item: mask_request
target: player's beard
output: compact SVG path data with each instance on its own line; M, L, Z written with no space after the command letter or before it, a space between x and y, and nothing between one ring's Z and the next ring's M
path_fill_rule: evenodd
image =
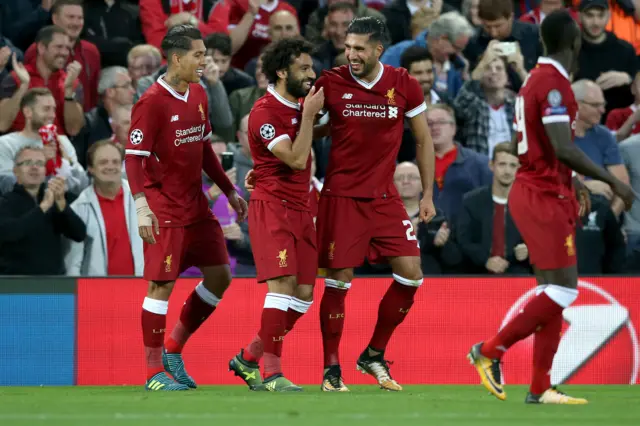
M354 73L352 68L352 70L351 70L354 75L358 77L365 77L369 75L374 69L376 67L377 61L378 60L373 60L371 61L363 61L362 66L362 71L358 73Z
M304 98L308 94L308 90L304 86L305 82L309 82L313 83L313 79L305 78L298 80L290 76L287 80L286 89L289 94L296 98Z

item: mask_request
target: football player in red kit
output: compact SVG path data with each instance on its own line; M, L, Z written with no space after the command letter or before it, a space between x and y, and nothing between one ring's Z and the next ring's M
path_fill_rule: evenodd
M332 140L325 180L319 203L317 223L319 268L327 268L324 293L320 306L321 324L324 352L324 369L322 389L326 391L348 391L342 379L338 353L345 317L345 298L354 274L354 267L360 266L366 257L371 262L388 262L392 267L393 281L379 306L377 322L370 343L357 360L357 368L374 377L383 389L397 391L403 389L390 375L384 353L393 332L404 319L412 306L415 294L422 281L419 245L413 227L395 187L393 178L405 120L409 122L417 144L417 161L424 191L420 206L420 220L429 221L435 214L432 196L434 170L434 150L425 115L426 106L420 85L405 69L386 66L379 62L387 32L385 24L371 16L353 19L347 30L345 57L349 60L348 65L324 71L315 86L325 90L325 107L330 119L324 129L318 127L316 136L330 132Z
M168 60L168 70L145 93L133 108L129 140L126 147L125 164L136 206L140 235L144 242L144 278L149 281L148 292L142 307L142 326L147 368L146 389L156 391L186 390L197 386L185 369L181 353L188 339L213 312L231 281L231 275L225 241L220 225L209 209L207 199L202 191L201 170L205 171L227 196L240 220L246 217L247 203L237 194L208 142L211 135L207 96L199 82L205 65L205 47L199 29L181 24L169 30L161 45ZM181 272L192 266L199 266L205 278L189 296L183 307L179 320L168 339L164 342L168 301L177 278ZM175 381L166 374L171 373Z
M578 107L571 88L570 73L575 72L581 43L580 29L565 9L550 13L541 24L541 33L546 55L540 59L525 81L516 99L515 135L513 150L521 164L509 196L509 210L527 246L538 284L536 295L521 311L492 338L473 346L468 357L475 367L485 387L500 400L507 399L502 383L501 358L512 345L530 335L535 334L533 357L533 373L531 386L524 402L535 404L586 404L587 400L569 396L551 386L550 375L554 357L560 341L563 322L562 312L578 298L578 276L576 263L575 234L576 221L579 215L588 213L589 197L577 177L572 178L572 171L608 183L629 209L635 196L629 187L595 164L573 143L573 131Z
M312 86L315 79L312 57L313 46L303 39L285 39L270 46L262 55L262 69L271 84L267 87L267 93L254 104L249 116L248 133L254 167L252 172L255 184L251 196L249 214L249 231L259 282L267 282L268 288L263 308L259 335L229 363L230 368L254 390L285 392L303 390L283 376L280 360L284 336L311 305L317 269L316 233L309 205L309 183L311 179L311 151L314 121L324 102L323 90L316 91ZM260 377L258 361L264 358L264 380ZM297 100L306 96L303 108Z

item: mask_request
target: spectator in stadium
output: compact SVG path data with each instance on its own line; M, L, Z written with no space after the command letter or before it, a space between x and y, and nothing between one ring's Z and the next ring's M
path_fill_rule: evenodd
M13 54L15 54L17 62L23 62L23 53L16 47L12 43L9 39L2 37L0 29L0 82L6 77L13 68L12 65L12 58Z
M196 26L204 36L215 32L226 31L227 20L220 21L215 19L213 12L214 5L217 6L213 0L139 0L139 11L142 28L142 32L147 43L159 48L162 40L168 30L177 25L189 25Z
M82 241L86 236L86 227L82 221L69 206L66 196L64 179L56 177L45 183L46 171L46 158L43 149L38 146L25 146L20 149L15 158L15 165L13 171L16 177L16 183L13 190L0 199L0 275L64 275L65 267L63 259L62 240L63 236L74 241Z
M475 29L481 28L481 20L479 19L478 12L479 0L462 0L461 10L462 14L463 14Z
M82 0L56 0L51 10L51 16L53 24L65 30L70 40L70 47L67 64L75 62L79 63L81 67L79 78L83 88L83 98L82 102L84 111L88 111L96 106L98 101L98 80L101 67L100 53L94 44L80 38L84 25L84 12L82 6ZM36 44L34 42L25 53L25 63L29 64L35 61L37 54Z
M72 139L80 163L86 168L87 164L87 153L90 146L99 140L111 138L113 134L112 119L115 110L119 107L133 104L133 98L135 91L132 84L132 80L129 74L128 69L120 66L107 67L101 71L98 89L101 98L98 106L85 114L85 125L80 133ZM126 139L121 142L125 143Z
M140 79L153 74L160 69L162 61L162 55L159 49L154 46L147 44L141 44L132 48L127 55L127 65L134 88L137 89Z
M51 135L49 131L56 114L56 104L52 94L47 88L40 87L28 90L22 99L20 109L25 118L25 125L22 130L10 133L0 137L0 175L11 174L15 169L14 159L19 151L26 146L38 146L42 148L47 162L45 169L47 178L60 174L64 174L66 178L66 186L69 191L75 194L79 193L89 184L85 171L78 161L75 149L69 139L63 135Z
M111 116L111 126L113 133L110 139L119 149L124 149L129 137L129 133L131 122L132 105L120 105L115 108Z
M578 71L574 77L574 81L585 79L595 81L604 92L604 97L606 101L604 117L613 109L626 107L634 102L630 89L633 78L638 70L637 59L634 48L627 42L618 38L614 33L604 30L610 17L608 0L582 0L580 4L580 18L582 29L582 44L579 56Z
M329 8L325 21L324 33L326 34L326 39L318 46L314 55L321 63L322 69L329 69L335 66L335 58L345 50L345 44L347 28L355 16L355 8L351 4L343 2L332 4Z
M441 104L430 105L426 112L428 122L434 144L435 156L435 169L434 202L435 206L443 211L450 223L455 223L455 218L460 210L464 194L474 189L485 185L489 185L492 181L492 174L488 167L489 161L487 157L463 146L455 142L456 127L455 114L451 107Z
M491 49L505 57L509 66L508 71L510 86L514 91L518 91L526 77L527 72L533 68L536 64L538 57L542 55L542 49L538 29L535 25L514 20L514 6L512 0L480 0L479 4L478 15L482 23L482 27L470 41L464 52L465 57L469 60L471 70L476 67L486 50ZM524 60L521 64L517 59L521 53ZM515 43L515 48L508 47L514 45L503 45L503 43ZM490 42L496 41L490 47Z
M225 89L227 94L231 94L236 90L254 85L253 78L241 70L231 66L232 55L231 48L231 39L227 34L221 33L213 33L206 37L204 41L207 51L207 55L212 57L219 70L219 77Z
M386 18L380 11L367 7L365 1L361 0L327 0L323 6L315 9L310 15L305 28L305 38L315 45L321 44L326 38L325 27L327 14L329 9L333 4L346 2L352 5L355 10L355 17L359 17L370 16L379 19L382 23L386 22Z
M247 113L240 121L239 127L236 134L238 143L228 144L228 150L234 153L234 166L236 170L236 180L232 181L242 190L237 192L244 198L248 200L249 194L245 186L245 178L247 174L253 167L253 163L248 138L248 120L249 116Z
M297 10L288 3L282 0L226 0L217 2L211 13L210 19L227 25L228 31L231 41L231 52L232 56L231 65L239 69L243 69L249 60L259 55L263 48L270 44L269 27L270 16L280 10L286 10L297 16ZM227 32L223 29L216 32Z
M238 132L240 120L250 112L255 102L260 98L265 95L268 84L267 78L262 71L262 62L260 55L256 63L255 74L256 85L237 90L229 95L229 103L233 118L234 132Z
M623 163L616 139L607 128L599 124L605 111L606 102L601 89L596 83L588 80L580 80L571 85L578 105L578 114L575 124L575 134L574 141L583 152L596 164L606 169L613 175L625 183L629 184L629 176ZM603 196L611 201L611 207L617 217L624 211L624 203L617 197L613 198L613 193L610 187L603 182L589 179L585 181L585 185L591 193Z
M489 48L472 74L472 80L466 82L453 102L460 131L460 139L466 147L491 158L494 147L499 143L512 140L513 128L515 105L515 94L505 86L508 82L507 71L508 66L505 59ZM518 60L522 60L521 54Z
M411 25L411 21L413 16L422 9L432 9L435 14L438 15L453 11L455 8L446 3L441 0L409 0L394 0L385 7L382 11L385 17L391 40L391 44L395 44L405 40L412 40Z
M456 228L456 238L465 256L473 266L468 272L501 274L505 273L514 274L527 274L531 272L528 260L528 250L508 210L507 205L508 196L519 165L519 159L511 153L511 142L503 142L495 146L490 166L493 173L493 181L491 185L478 188L468 193L464 197Z
M3 0L0 5L0 33L10 39L19 49L24 51L34 40L39 30L50 23L50 11L55 0Z
M85 22L83 36L86 40L96 45L101 55L101 62L103 67L118 66L127 66L128 60L128 53L133 47L144 43L140 21L138 8L126 1L117 0L84 1L84 12Z
M455 97L463 84L463 78L467 63L460 54L467 44L474 31L466 19L457 12L451 12L442 15L437 19L433 23L429 28L418 35L415 40L403 41L387 49L380 59L383 63L394 66L400 66L402 53L411 46L418 46L427 48L432 55L435 75L435 88L442 92L448 92L451 97Z
M88 154L88 170L93 179L92 185L86 188L70 206L86 226L87 236L83 241L66 241L65 254L66 275L99 277L104 276L142 276L144 263L142 241L138 232L138 224L135 204L127 181L122 178L123 153L110 140L101 140L90 146Z
M618 144L625 165L628 171L631 186L636 193L640 193L640 135L635 135ZM625 214L624 223L624 228L627 236L629 251L629 255L633 250L640 251L640 201L636 200L633 205L631 210ZM638 264L638 271L640 271L640 264Z
M581 218L581 224L576 227L576 235L575 239L578 269L578 274L585 275L618 274L625 271L627 255L627 248L622 230L622 224L618 220L611 209L608 201L600 197L591 196L591 212L585 217Z
M33 62L23 64L13 63L13 71L0 84L0 133L23 130L24 124L24 117L20 110L20 104L23 97L29 88L40 87L48 87L55 99L57 114L55 118L55 123L59 131L71 136L77 135L84 125L83 104L83 89L78 79L82 66L77 62L73 62L65 67L69 54L70 39L65 30L56 26L49 26L40 30L36 39L37 55Z
M610 111L606 120L606 127L615 133L616 139L618 142L626 139L633 134L638 134L640 131L640 72L637 72L631 87L631 92L634 98L634 102L629 106L622 108L617 108Z
M580 21L577 13L572 8L565 5L565 0L540 0L537 6L525 14L521 15L519 19L520 21L530 23L539 26L547 15L556 10L566 8L578 23Z

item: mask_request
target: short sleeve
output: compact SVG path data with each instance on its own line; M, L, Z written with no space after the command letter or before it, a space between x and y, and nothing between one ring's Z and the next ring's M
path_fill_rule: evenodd
M406 87L405 91L407 98L407 104L405 116L409 118L412 118L427 110L421 85L414 77L407 74L405 74L408 80L405 86Z
M598 138L600 141L602 147L603 157L603 162L605 166L619 165L624 163L623 162L619 147L614 136L608 131L604 127L600 127L598 133Z
M158 104L151 97L147 97L134 104L132 111L131 123L129 137L126 147L126 154L136 155L149 157L154 148L154 141L156 141L159 118L158 116L159 110L154 106Z
M570 123L569 106L575 102L573 93L567 80L566 84L556 84L552 83L540 88L539 101L539 111L543 124L558 123Z
M269 112L266 108L262 108L253 111L250 116L248 125L251 138L256 143L264 145L270 152L280 142L284 140L290 139L286 129L276 112Z

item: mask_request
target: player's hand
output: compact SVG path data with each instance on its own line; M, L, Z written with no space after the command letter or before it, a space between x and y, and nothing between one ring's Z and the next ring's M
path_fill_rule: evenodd
M441 247L445 245L450 235L450 230L446 222L443 222L443 223L437 232L435 237L434 240L434 245L437 247Z
M217 84L219 80L220 74L220 70L219 68L211 56L205 57L206 65L203 73L205 78L210 85L213 86Z
M247 216L248 210L248 204L243 198L238 195L236 191L233 191L228 197L228 201L231 206L237 214L237 222L241 222L245 220Z
M64 89L71 89L78 78L82 70L82 66L78 61L74 61L66 66L66 77L64 83Z
M528 257L528 250L527 246L523 243L522 243L515 246L514 251L515 256L518 261L525 261Z
M233 223L232 225L222 226L223 233L226 240L237 241L244 239L242 231L240 227L237 223Z
M322 87L317 92L315 86L312 86L304 101L303 115L308 118L314 119L316 115L320 112L324 105L324 92Z
M420 220L425 223L429 223L436 215L436 210L431 196L423 197L420 202Z
M632 79L627 73L619 71L610 71L602 73L596 80L595 83L599 85L603 91L615 87L626 85L631 83Z
M13 53L12 58L12 67L17 76L20 81L21 85L29 86L30 81L30 75L22 63L18 62L15 53Z
M179 25L183 25L190 24L194 15L188 12L181 12L176 14L171 15L165 22L165 26L169 29L175 26Z
M589 214L591 210L591 198L590 193L588 189L585 185L578 177L573 179L576 196L580 206L579 211L579 216L583 217Z
M594 195L599 195L604 196L607 200L611 201L614 195L612 188L604 182L593 180L583 181L585 187Z
M159 235L159 223L157 218L153 212L150 209L144 196L134 199L135 203L138 223L139 234L143 241L149 244L156 244L155 235Z
M498 256L493 257L489 258L486 264L486 269L495 274L503 274L509 265L509 264L506 260Z
M638 196L632 189L629 185L627 185L619 180L617 180L612 188L614 194L621 198L624 203L626 211L630 210L634 202Z
M245 176L245 178L244 182L246 190L250 193L255 189L255 184L256 178L253 169L250 169Z
M254 16L258 14L261 5L266 4L268 0L249 0L249 4L248 13L250 13Z

